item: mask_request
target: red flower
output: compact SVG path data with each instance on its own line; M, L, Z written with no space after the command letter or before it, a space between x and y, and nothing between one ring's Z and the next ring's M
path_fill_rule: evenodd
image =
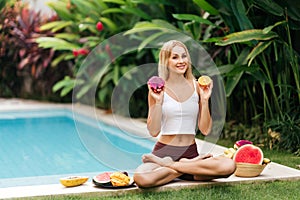
M76 49L72 49L74 50L72 51L74 56L76 57L80 54L79 53Z
M103 30L103 26L102 22L98 22L96 25L96 27L98 31L102 31Z
M89 50L82 48L78 50L78 53L81 55L87 55L89 52Z

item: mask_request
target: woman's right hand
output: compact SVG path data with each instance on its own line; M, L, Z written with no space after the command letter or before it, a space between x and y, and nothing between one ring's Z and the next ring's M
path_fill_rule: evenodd
M164 92L164 90L160 91L162 92L156 93L150 88L150 85L148 85L148 88L150 96L152 97L156 104L162 104L163 100Z

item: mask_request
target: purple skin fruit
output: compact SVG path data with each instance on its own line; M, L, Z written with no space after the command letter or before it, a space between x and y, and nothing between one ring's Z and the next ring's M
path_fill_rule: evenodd
M246 144L253 144L251 141L247 140L239 140L238 142L237 140L234 146L236 148L238 148Z
M157 76L153 76L148 80L147 84L149 85L153 92L158 93L159 93L163 90L165 83L165 81L161 78Z

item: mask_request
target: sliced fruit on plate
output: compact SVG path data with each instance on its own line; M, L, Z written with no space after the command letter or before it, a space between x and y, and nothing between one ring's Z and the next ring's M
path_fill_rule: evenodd
M238 149L235 153L233 159L235 162L242 163L260 164L262 164L264 159L263 152L260 148L252 144L246 144L242 146L238 148Z
M65 186L68 187L72 187L81 185L88 181L89 177L83 176L70 176L68 177L60 178L60 183Z
M120 172L115 172L110 175L110 180L113 186L128 186L130 183L130 178L127 174Z

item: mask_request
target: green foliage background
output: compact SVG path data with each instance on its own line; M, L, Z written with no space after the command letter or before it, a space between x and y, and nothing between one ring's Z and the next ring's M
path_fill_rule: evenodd
M227 125L224 129L223 137L231 139L250 139L256 143L263 144L272 148L286 149L295 152L299 152L300 146L300 83L299 62L300 42L299 38L300 20L300 5L298 1L262 0L212 0L208 1L202 0L91 0L87 1L75 0L60 0L47 4L57 14L50 19L45 20L41 15L31 13L30 16L35 15L35 20L31 20L23 13L27 5L22 5L21 1L7 1L1 0L1 39L0 70L1 76L0 89L0 95L6 97L31 97L36 95L45 99L59 101L70 101L76 75L86 55L77 55L73 52L81 49L92 51L98 44L117 33L124 32L141 42L138 50L131 52L130 57L117 59L104 71L94 73L95 78L101 72L103 76L97 87L96 105L101 108L109 110L112 91L121 77L136 66L144 63L157 62L157 51L150 51L142 48L162 37L165 29L174 30L188 35L204 47L211 56L218 67L224 82L227 99ZM132 117L147 117L147 87L142 87L133 94L130 100L130 113ZM80 80L82 85L76 98L85 98L94 83L94 78L86 80ZM41 85L44 90L38 89L24 89L23 85L31 79L31 88ZM24 28L19 18L29 21L31 25ZM102 51L108 55L114 50L107 46ZM96 25L99 21L103 24L104 30L98 30ZM143 33L147 31L155 30L157 34L149 35Z

